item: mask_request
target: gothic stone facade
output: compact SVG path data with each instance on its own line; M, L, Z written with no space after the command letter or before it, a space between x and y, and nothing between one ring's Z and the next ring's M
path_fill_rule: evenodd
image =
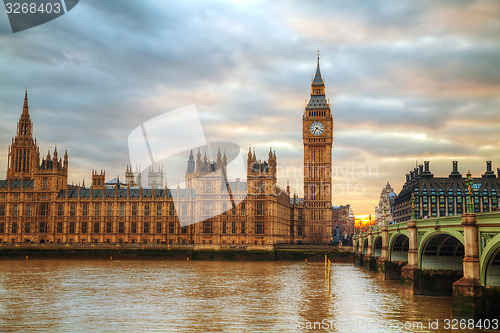
M202 160L199 150L195 161L193 153L189 158L186 173L186 188L169 189L165 186L147 188L116 185L112 188L105 185L105 171L93 172L91 187L68 185L68 156L67 151L61 159L56 149L41 160L38 146L33 136L26 91L22 114L17 127L17 133L9 149L7 179L0 181L0 243L152 243L177 245L190 244L200 245L257 246L280 244L327 243L331 242L331 166L332 120L330 109L324 95L324 84L318 66L312 86L312 95L303 117L304 131L305 199L290 194L289 186L284 190L277 185L277 161L275 152L270 151L267 161L257 160L254 152L249 151L247 161L247 179L229 184L232 196L238 204L230 206L221 197L225 185L215 176L210 185L210 172L225 167L226 161L219 152L216 161ZM188 216L199 222L185 225L179 221ZM314 129L313 123L324 125L322 130ZM128 179L131 170L127 168ZM223 212L215 216L213 212Z

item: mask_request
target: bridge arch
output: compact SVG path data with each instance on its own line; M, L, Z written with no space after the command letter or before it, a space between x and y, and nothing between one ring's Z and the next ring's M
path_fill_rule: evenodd
M424 235L419 245L418 257L419 261L419 268L424 269L449 270L456 271L463 271L463 263L465 251L463 235L457 232L442 232L437 231L433 232L429 232Z
M362 251L363 254L367 254L368 244L368 239L366 236L363 240Z
M404 261L408 262L409 240L408 236L402 233L398 233L393 235L389 244L389 261L395 262L398 261L404 262Z
M498 234L490 240L486 246L483 251L483 255L480 260L481 274L481 283L487 286L500 286L500 234Z
M382 253L382 236L380 235L378 235L374 237L373 242L373 252L372 252L374 257L381 257Z

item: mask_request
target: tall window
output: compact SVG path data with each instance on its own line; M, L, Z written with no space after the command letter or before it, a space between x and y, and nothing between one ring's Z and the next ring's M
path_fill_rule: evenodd
M0 234L3 234L5 231L5 224L4 222L0 222Z
M15 217L18 216L18 205L13 205L12 215Z
M162 206L161 204L157 204L157 216L162 216Z
M126 204L122 203L121 202L119 210L119 214L120 216L124 216L125 214L125 205Z
M82 216L87 216L88 214L88 206L85 202L82 206Z
M226 223L227 225L226 221L223 221L222 226L222 233L225 234L226 234L226 228L227 227Z
M12 222L11 225L11 233L17 233L18 227L17 222Z
M162 232L162 224L161 222L157 222L156 225L156 232L157 234L161 234Z
M5 205L0 205L0 216L5 216Z
M246 204L244 201L241 205L241 214L242 216L246 215Z
M137 222L132 222L131 225L131 233L135 234L136 232L137 234Z
M233 221L232 224L232 229L231 227L232 234L235 234L236 232L236 222Z
M212 225L211 221L204 221L203 226L204 233L209 234L213 233L212 232Z
M48 213L48 204L46 203L40 205L40 216L46 216L50 215Z
M56 231L56 233L62 233L63 231L63 223L61 222L57 222Z
M135 204L132 204L132 216L137 216L137 204L133 203Z
M143 226L144 230L145 235L146 234L150 232L150 223L148 222L144 222Z
M99 229L99 222L94 222L93 225L93 233L98 234L100 232Z
M204 201L203 204L203 215L208 216L210 216L212 211L213 203L210 201Z
M48 180L47 178L43 178L42 183L42 185L43 189L47 189L48 187Z
M111 222L107 222L106 225L106 233L111 234L112 232L112 224Z
M94 206L94 216L100 216L100 205L99 203L95 203Z
M264 234L264 222L262 221L256 221L255 224L255 233L258 234Z
M25 215L27 216L31 216L31 205L27 205L25 209L26 213Z
M147 202L144 207L144 216L149 216L150 212L149 214L149 205Z
M31 232L30 227L30 222L25 222L24 230L25 228L25 233L29 233Z
M262 202L257 202L256 205L256 215L260 216L264 215L264 203Z
M118 233L124 233L124 222L119 222L118 229Z
M63 204L59 204L58 207L58 216L63 216L64 208Z
M172 234L176 231L174 231L175 227L174 229L174 224L173 222L169 222L169 233Z
M75 232L75 222L70 222L69 225L69 231L67 231L71 234L74 234Z
M76 214L76 208L74 203L73 202L70 206L70 216L75 216Z
M40 222L39 225L39 232L42 233L46 233L47 231L47 223L45 222Z
M85 234L86 233L88 232L88 223L86 222L82 222L81 225L81 233Z
M246 232L246 226L244 221L242 221L241 224L241 234L245 234Z
M107 216L112 216L112 208L113 208L111 203L107 205Z

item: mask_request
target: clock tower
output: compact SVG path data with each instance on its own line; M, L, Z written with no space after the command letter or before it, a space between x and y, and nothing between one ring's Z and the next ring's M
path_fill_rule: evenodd
M332 240L332 176L331 178L333 131L333 120L329 104L325 96L325 85L321 76L318 51L318 59L316 72L311 85L311 96L303 115L304 172L305 230L304 234L306 243L327 244Z

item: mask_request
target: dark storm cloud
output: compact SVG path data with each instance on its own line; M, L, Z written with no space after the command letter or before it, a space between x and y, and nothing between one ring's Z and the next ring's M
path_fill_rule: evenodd
M399 182L413 158L443 160L456 156L473 161L500 157L498 132L500 84L499 4L494 1L301 1L253 2L207 1L183 2L86 0L59 19L17 34L10 33L6 14L0 14L0 149L6 152L22 107L24 88L28 84L32 117L42 153L55 143L70 150L71 176L76 183L89 175L91 168L106 168L110 176L122 173L128 160L127 136L137 125L162 113L196 103L208 139L233 141L246 150L251 143L261 158L266 157L270 144L276 147L279 165L302 166L301 117L315 67L315 51L321 49L321 68L333 109L335 126L334 162L341 166L354 163L378 164L381 177L367 180L366 205L359 197L346 195L333 201L355 202L359 213L371 213L372 199L376 198L387 180ZM1 154L0 172L5 172L6 154Z

